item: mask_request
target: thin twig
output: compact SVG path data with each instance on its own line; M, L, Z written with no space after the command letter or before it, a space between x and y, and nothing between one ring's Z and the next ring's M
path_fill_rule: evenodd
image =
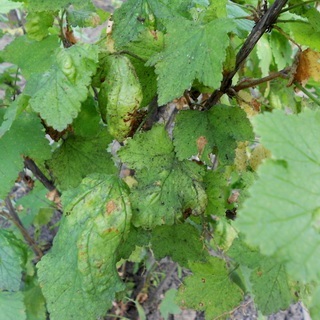
M277 72L274 72L267 76L260 79L256 79L248 80L243 83L239 83L239 84L232 87L232 90L237 92L241 90L249 88L254 87L263 83L279 78L287 79L289 76L288 74L291 69L289 66L288 68L286 68Z
M30 236L28 232L23 225L21 221L12 204L11 200L9 196L5 199L5 203L7 208L9 212L9 214L3 211L0 212L0 214L6 218L14 223L14 224L19 230L23 236L25 240L30 246L36 255L38 260L40 260L43 255L43 251L39 248L34 239Z
M296 81L294 81L294 85L300 90L308 97L318 105L320 106L320 100L318 99L306 89L299 83Z
M287 7L289 8L287 8L284 9L280 12L282 13L286 12L300 6L310 3L317 2L317 0L311 0L303 2Z
M224 93L228 92L232 84L232 80L234 76L243 64L259 40L266 31L276 22L278 17L280 14L282 9L286 4L288 0L276 0L259 21L255 26L236 56L236 62L234 70L230 71L229 73L225 74L221 83L220 89L214 91L205 104L205 109L209 109L216 104Z

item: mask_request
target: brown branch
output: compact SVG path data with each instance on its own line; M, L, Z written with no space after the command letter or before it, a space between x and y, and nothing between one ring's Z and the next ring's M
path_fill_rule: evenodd
M286 68L277 72L274 72L267 76L259 79L254 79L246 80L245 82L241 82L238 84L232 87L231 86L231 90L237 92L241 90L249 88L254 87L261 84L275 79L278 78L288 79L289 75L288 73L291 71L291 67L287 67L289 68Z
M266 31L271 28L273 24L277 21L277 19L280 14L282 9L286 4L288 0L276 0L259 21L255 26L239 51L236 57L235 69L224 75L221 84L220 89L214 91L205 104L205 109L209 109L216 104L224 93L228 92L232 84L232 80L234 76L243 64L259 40Z
M36 164L31 158L26 157L24 160L25 167L29 169L34 175L45 187L47 189L50 191L52 191L56 189L56 188L52 182L46 177ZM59 195L61 194L58 191Z
M12 204L11 200L9 196L5 199L5 203L9 213L7 213L3 211L0 212L0 214L12 222L19 230L23 236L25 240L30 246L36 255L37 256L37 260L40 260L43 255L43 251L39 248L34 239L30 236L28 232L23 225L21 221Z

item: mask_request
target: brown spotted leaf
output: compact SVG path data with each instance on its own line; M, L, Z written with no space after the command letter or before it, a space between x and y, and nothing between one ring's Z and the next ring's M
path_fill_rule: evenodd
M51 251L38 263L39 281L46 299L51 320L64 319L83 319L84 313L87 319L95 319L105 314L114 298L116 292L121 291L124 287L116 268L116 264L119 259L116 253L118 248L126 237L130 226L131 212L126 185L112 176L93 175L84 179L79 187L64 193L62 202L66 214L61 222L59 231L56 237Z

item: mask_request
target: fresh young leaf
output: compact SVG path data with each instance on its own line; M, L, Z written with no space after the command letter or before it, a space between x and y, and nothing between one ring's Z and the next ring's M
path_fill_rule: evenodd
M0 319L3 320L27 320L25 307L23 299L24 297L22 293L23 292L0 292L0 308L1 312Z
M185 90L191 87L194 80L197 79L204 85L214 88L219 88L222 77L222 70L223 62L226 56L225 51L229 43L228 33L234 29L234 25L231 19L216 19L209 23L204 25L185 19L174 19L167 24L167 34L165 38L165 50L148 60L148 65L155 65L158 78L159 105L165 104L173 99L181 96Z
M160 312L162 317L166 320L168 319L169 314L177 314L181 313L181 310L177 304L176 305L175 299L177 294L177 290L175 289L169 289L165 294L165 296L162 301L159 307Z
M275 256L286 265L288 273L296 279L303 281L319 280L318 267L319 262L317 258L320 253L319 216L319 193L320 185L316 178L319 174L320 168L320 153L317 147L320 121L320 112L307 110L299 115L287 115L280 111L275 110L272 114L264 114L254 118L254 125L264 146L272 152L273 158L266 161L258 169L259 178L250 189L251 196L244 204L236 223L239 228L246 236L246 241L255 246L259 246L262 254Z
M20 287L22 280L22 274L23 268L27 258L26 248L24 244L11 232L0 228L0 289L7 291L18 291Z
M133 189L130 197L134 213L132 223L137 227L152 228L157 225L168 224L173 224L181 215L185 211L190 211L196 214L202 213L206 205L206 195L202 186L202 182L203 168L189 161L180 162L175 159L172 144L163 126L157 126L147 133L143 133L135 136L124 148L119 151L120 158L131 168L140 170L136 177L138 181L137 187ZM153 141L157 141L156 145Z
M38 41L30 39L26 36L17 37L13 42L6 46L2 54L1 55L6 62L10 62L20 67L23 75L27 80L35 73L39 73L46 72L54 62L54 54L55 50L59 47L58 36L49 36L42 40L43 41Z
M84 314L87 319L94 319L105 314L115 296L115 293L124 289L124 285L119 277L116 267L118 259L116 252L121 243L125 240L130 227L131 210L125 185L116 178L109 176L94 176L84 179L78 188L69 191L63 195L63 203L66 214L62 219L59 231L54 241L52 250L38 263L39 281L46 299L51 320L82 318Z
M211 319L221 316L235 307L241 302L243 295L239 287L233 283L229 278L229 273L223 260L211 257L206 263L196 262L190 263L190 267L193 274L184 279L183 285L179 288L179 292L177 299L182 306L192 308L198 310L205 311L206 318ZM193 294L197 291L197 295Z
M57 184L61 190L65 190L71 187L76 187L84 177L92 173L102 173L111 174L115 172L116 168L113 162L111 155L107 150L108 145L113 140L107 132L105 128L101 128L99 133L94 136L84 137L71 134L63 143L61 147L56 150L52 155L52 159L48 161L48 165L52 171L52 172Z
M26 18L27 21L25 25L26 31L29 38L35 40L40 41L46 37L49 33L48 28L52 26L54 19L54 12L42 11L44 12L31 12L33 11L29 12Z
M259 66L261 70L261 73L262 77L269 75L270 71L270 66L272 62L273 57L272 54L272 50L270 44L267 37L263 36L259 41L257 44L257 53L259 60Z
M46 121L48 125L59 131L65 129L79 113L81 107L81 103L87 98L88 92L88 86L91 81L91 77L96 69L96 64L98 57L98 49L94 46L86 44L78 44L66 49L61 47L56 56L56 63L51 67L49 71L43 74L36 74L35 72L27 85L26 94L31 95L30 104L34 112L39 112L41 117Z
M265 315L269 315L276 312L281 309L286 309L293 302L293 298L291 294L291 290L284 265L280 264L272 257L268 257L264 256L257 250L250 248L244 243L238 239L236 239L228 253L236 262L251 269L250 281L252 290L251 294L254 296L254 300L260 311Z
M0 171L0 178L1 182L0 187L0 198L5 198L18 175L19 171L21 171L23 167L23 160L22 156L27 156L36 161L40 162L49 158L51 154L49 143L45 138L39 118L35 113L23 113L16 119L11 128L0 140L0 164L1 162Z
M244 111L239 108L235 108L222 105L218 105L206 112L194 111L193 110L181 111L176 118L176 124L174 130L174 138L175 150L179 159L187 159L193 156L198 155L203 162L210 165L210 153L213 153L213 147L218 148L218 159L223 164L231 164L234 159L237 141L245 141L253 139L253 133L249 122Z
M164 226L156 227L152 232L151 244L153 253L158 261L164 257L169 256L181 266L188 267L189 262L205 261L208 257L208 252L204 249L204 245L199 232L195 227L187 223L182 224L176 224L172 226Z

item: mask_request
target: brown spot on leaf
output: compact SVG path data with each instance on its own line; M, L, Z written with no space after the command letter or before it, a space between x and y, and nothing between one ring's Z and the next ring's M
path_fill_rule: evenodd
M201 156L203 152L205 147L208 142L206 138L207 137L201 136L197 139L196 144L197 142L197 147L199 156Z
M115 211L117 208L117 207L114 201L112 200L110 200L106 205L106 212L108 215Z

